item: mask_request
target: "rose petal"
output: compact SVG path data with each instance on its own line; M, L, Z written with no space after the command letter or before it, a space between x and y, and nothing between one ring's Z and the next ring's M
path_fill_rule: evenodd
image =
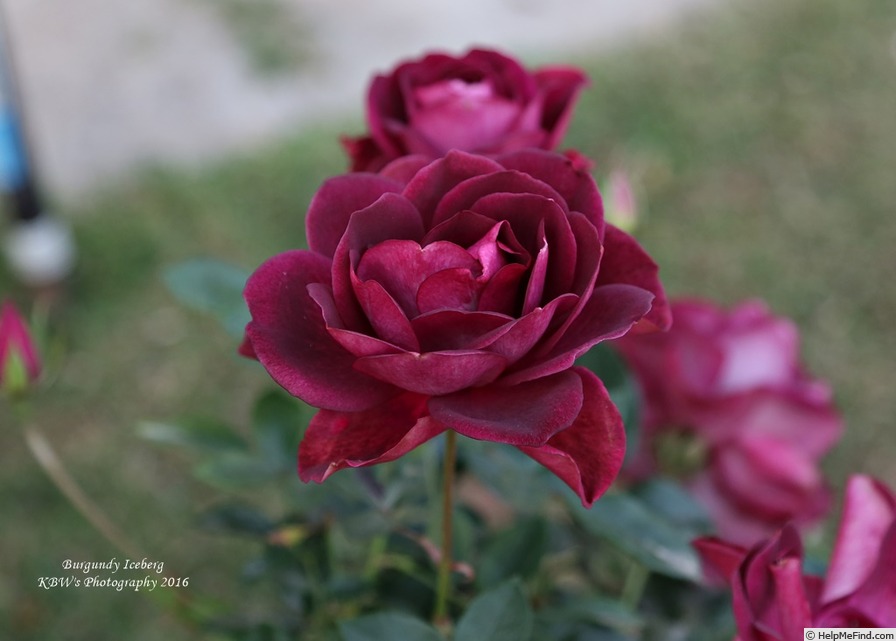
M492 342L486 339L495 331L510 324L512 319L504 315L488 312L472 312L457 310L440 310L423 314L412 320L412 326L421 346L420 350L425 352L470 349L481 349Z
M512 316L518 314L521 307L519 294L523 278L527 272L527 266L515 263L504 266L490 279L480 294L478 307L480 311L489 311Z
M506 361L500 355L482 351L463 350L441 352L389 354L362 358L355 363L356 369L376 378L393 384L403 389L421 394L434 395L450 394L471 387L485 385L494 381L506 367Z
M422 311L417 308L417 297L421 284L436 273L457 268L469 272L479 269L479 262L463 248L451 242L439 241L422 247L414 241L404 240L386 240L370 248L360 259L356 272L360 281L376 281L395 299L410 319L418 315Z
M401 184L374 174L355 173L330 178L323 183L312 199L306 217L306 234L309 248L328 257L332 257L347 227L352 214L367 207L376 201L385 193L401 192Z
M404 150L400 149L396 143L387 131L386 122L392 119L404 117L403 107L397 97L399 93L395 76L376 75L372 81L367 96L367 107L366 111L368 124L371 136L386 158L391 159L403 155Z
M777 521L779 525L798 516L808 518L822 516L827 506L827 494L823 479L815 461L798 448L773 437L756 437L752 435L745 435L734 442L718 448L711 463L713 477L723 494L729 496L744 510L773 523Z
M725 353L725 362L716 382L718 394L733 394L751 390L761 386L774 387L787 386L798 377L799 347L799 335L795 324L788 319L771 315L766 305L760 301L748 301L732 309L729 315L729 329L722 337L721 346Z
M826 603L847 595L856 590L868 577L880 561L877 557L884 537L896 521L896 497L881 483L866 475L854 475L849 478L846 490L842 515L826 578L821 602Z
M419 348L415 337L408 326L409 337L404 335L398 329L392 328L394 333L384 331L383 334L390 336L391 340L386 340L350 330L345 329L340 319L329 287L319 283L308 284L308 293L320 308L328 331L337 342L348 351L356 356L367 356L399 352L402 348L414 350ZM393 300L392 304L400 318L407 322ZM402 339L408 339L410 347L405 347Z
M739 570L739 579L735 584L734 597L735 615L740 633L755 626L757 630L774 631L779 630L780 620L779 599L771 569L775 565L789 559L802 560L803 550L799 534L793 526L787 525L770 540L752 550Z
M777 599L777 606L780 624L778 628L783 639L803 639L803 628L812 627L810 607L803 583L802 570L802 559L790 557L781 560L770 567Z
M492 173L501 169L495 162L483 156L452 150L443 157L424 168L408 183L403 192L404 196L418 209L426 228L432 227L435 210L443 196L458 184L475 176Z
M465 210L458 213L437 225L426 234L421 244L426 245L443 239L469 249L473 255L478 256L477 244L493 240L502 254L520 263L528 263L529 255L516 238L513 228L505 221L496 222L493 217L488 217L472 211Z
M477 307L479 292L482 288L482 284L470 268L454 268L444 270L429 276L419 287L416 298L416 307L421 314L444 310L474 311ZM478 270L478 263L474 266Z
M519 447L522 451L552 471L577 493L585 507L589 507L603 494L616 478L621 468L625 454L625 432L621 416L599 378L587 369L577 367L572 369L582 380L583 403L580 412L571 425L555 434L541 447Z
M569 217L570 231L575 230L577 241L573 246L578 254L575 264L576 270L572 291L566 295L572 297L566 315L557 314L563 320L558 326L552 327L549 335L540 347L539 355L552 353L559 342L579 319L594 293L594 287L603 250L598 239L597 229L580 213L574 212Z
M352 369L355 357L335 342L326 329L320 309L307 290L308 283L328 283L330 260L320 254L297 250L278 255L265 262L249 278L244 293L252 318L247 328L247 335L258 359L274 379L290 393L315 406L340 411L358 411L377 405L398 392L395 388Z
M541 446L552 436L572 423L580 412L583 402L582 379L573 371L565 371L551 376L509 387L493 385L485 387L468 389L449 395L432 398L429 403L430 413L436 420L461 434L471 438L514 445Z
M390 239L419 241L423 233L423 228L419 213L412 204L401 196L393 194L385 194L373 204L357 212L352 216L334 255L332 274L332 287L339 314L347 328L361 330L369 325L355 298L351 274L353 260L357 260L366 249Z
M0 308L0 379L2 379L8 360L14 357L20 359L27 375L30 380L38 379L42 369L41 360L37 347L25 322L14 303L5 300Z
M396 159L385 165L378 173L381 177L393 180L405 187L412 180L421 169L432 162L431 157L420 155L407 155Z
M257 361L257 357L251 344L251 340L249 339L248 334L244 333L244 336L237 350L240 355Z
M415 89L413 102L421 107L412 117L409 124L435 147L440 155L453 148L482 152L490 150L497 146L517 122L520 112L520 104L496 95L489 82L468 82L455 78Z
M722 582L730 584L737 579L735 573L747 554L747 549L715 537L701 537L691 542L700 557L704 575L710 584L716 584Z
M855 610L874 623L866 627L884 627L889 628L896 627L896 522L894 522L883 537L872 573L858 590L849 597L848 602Z
M655 296L651 310L636 326L635 331L667 330L671 325L671 313L668 301L658 275L659 267L631 236L611 225L607 225L604 246L605 250L600 266L600 271L598 275L597 286L613 283L623 283L633 285L649 291Z
M437 205L432 220L433 225L438 225L464 210L472 210L489 216L489 213L479 211L476 207L477 202L487 197L506 197L517 195L529 198L540 195L539 203L552 202L566 214L566 204L558 193L551 187L534 176L516 171L491 171L493 172L468 178L444 193ZM497 221L513 217L515 213L511 206L503 207L499 205L497 213L492 206L490 217ZM521 239L523 246L529 249L534 245L537 221L537 217L529 224L530 232L528 241ZM514 216L525 220L532 220L531 215ZM514 223L514 232L519 235L519 230Z
M742 509L729 494L724 492L707 470L698 474L687 482L687 488L692 495L705 509L711 516L717 535L730 543L743 546L751 546L772 536L781 526L781 518L770 521L762 519L760 515Z
M345 467L360 467L394 460L441 433L445 428L425 415L425 398L412 394L404 394L364 412L345 413L321 410L312 419L299 447L298 464L300 477L304 482L313 481L320 483L333 473Z
M481 340L471 344L471 348L485 349L501 354L506 358L509 364L514 363L528 353L542 337L554 314L563 301L557 298L544 308L537 308L525 316L508 323L491 334L483 336Z
M548 137L544 144L546 149L553 149L558 146L566 131L576 101L580 92L588 83L587 76L580 70L574 67L556 66L542 68L536 71L534 75L535 81L542 96L542 106L541 125L544 130L548 132Z
M547 240L544 237L544 229L542 224L540 234L542 238L541 244L536 255L535 262L529 274L529 281L527 285L523 303L522 314L528 314L541 305L545 287L545 282L548 270L549 248Z
M650 308L651 294L643 289L626 285L607 285L595 289L590 299L574 323L562 334L562 338L545 354L540 353L523 360L520 369L506 377L507 382L513 384L547 375L569 368L576 359L597 343L622 336Z
M380 147L371 136L361 136L357 137L341 136L340 142L350 159L350 172L378 172L387 162L387 158Z
M419 344L408 319L404 312L398 304L380 284L374 281L363 283L357 282L352 274L352 281L358 301L367 318L374 334L385 341L404 350L415 351L419 349Z
M591 254L600 253L599 244L594 233L579 237L574 234L569 216L557 202L539 195L495 193L479 198L472 206L473 210L485 216L508 221L521 245L532 255L536 255L543 250L545 242L549 245L551 259L545 265L544 299L548 300L571 291L577 269L577 242L582 241ZM594 244L589 247L590 236L594 236Z
M715 444L748 435L752 438L770 437L776 439L802 451L806 457L817 459L829 450L839 439L843 429L843 421L829 400L821 402L810 393L807 398L800 385L792 389L761 389L753 392L697 404L690 410L690 420L701 435Z
M506 168L528 174L547 184L560 195L568 210L582 213L597 228L601 243L603 242L604 226L603 206L596 184L590 174L578 166L573 160L566 156L539 149L526 149L498 156L497 161Z

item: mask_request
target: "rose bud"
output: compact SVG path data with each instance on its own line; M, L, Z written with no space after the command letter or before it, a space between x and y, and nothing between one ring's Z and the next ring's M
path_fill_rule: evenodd
M620 170L614 170L610 174L602 190L605 199L606 219L610 223L629 233L634 231L638 223L638 211L633 188L627 173Z
M666 328L670 318L655 264L631 237L604 222L600 196L592 178L565 156L541 150L526 150L492 158L455 151L431 163L426 157L404 157L377 174L353 173L327 180L311 202L306 221L309 250L292 250L269 259L250 277L244 293L252 317L241 352L256 357L279 384L320 411L313 417L299 448L299 474L303 480L321 482L336 470L394 460L447 429L471 438L514 445L562 478L589 506L614 480L625 452L622 419L599 378L573 362L595 344L632 331Z
M517 61L496 51L475 49L459 57L433 52L418 60L403 62L388 74L375 76L367 95L367 118L370 135L344 139L343 143L350 157L352 171L377 171L390 161L406 155L416 154L435 159L452 149L492 155L530 147L552 150L556 148L565 132L577 96L588 80L582 71L572 67L546 67L530 73Z
M41 374L41 364L38 352L27 326L13 303L6 301L0 307L0 389L12 396L22 394Z

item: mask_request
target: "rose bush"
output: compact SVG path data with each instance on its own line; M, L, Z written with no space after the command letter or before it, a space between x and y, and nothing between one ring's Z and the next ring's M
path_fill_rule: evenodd
M615 343L633 370L644 395L643 441L630 471L637 478L663 467L663 448L670 434L682 434L694 441L704 457L682 472L694 493L707 507L722 537L747 545L766 537L789 520L811 521L826 513L830 496L817 462L834 445L842 430L842 423L832 404L829 386L807 376L799 364L799 334L791 321L772 315L763 303L749 300L728 312L708 302L693 300L673 301L674 328L663 334L627 337Z
M39 354L29 331L18 310L13 303L6 301L0 307L0 389L12 393L20 392L26 386L38 378L41 371L41 363Z
M434 159L453 149L488 154L496 154L529 147L555 150L566 129L576 98L586 82L585 74L577 68L563 66L543 68L530 73L515 60L495 51L477 49L458 57L432 52L421 59L402 63L388 74L376 76L370 86L367 98L367 116L369 135L342 141L350 156L352 170L377 171L389 161L405 155L422 154Z
M695 544L709 570L726 578L733 587L733 607L740 641L802 641L804 627L896 627L896 495L881 483L867 476L855 475L848 482L842 518L828 570L824 578L802 574L803 553L801 540L796 530L788 525L771 539L757 544L750 550L713 538L699 539Z
M300 478L320 482L339 469L391 461L447 429L472 438L514 445L556 474L589 505L606 489L618 472L624 452L623 422L599 378L573 362L596 343L634 331L668 327L669 312L654 262L630 236L604 223L600 196L592 178L567 157L538 149L491 158L454 151L433 162L423 157L405 157L387 166L380 174L354 173L327 180L312 200L305 220L310 250L292 250L267 260L249 279L244 293L252 317L241 352L255 356L283 388L320 410L311 421L299 448Z

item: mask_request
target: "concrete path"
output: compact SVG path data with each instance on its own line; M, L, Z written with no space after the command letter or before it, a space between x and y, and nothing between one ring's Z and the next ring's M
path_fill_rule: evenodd
M473 44L493 46L517 55L529 63L564 62L572 53L596 50L686 20L689 12L719 4L724 0L479 0L268 0L279 3L283 20L292 23L303 48L313 52L310 62L276 75L258 73L218 3L249 4L263 0L0 0L11 34L30 131L44 184L59 198L74 198L127 172L142 161L197 163L223 152L251 146L281 133L338 115L357 118L360 132L362 100L370 74L390 68L396 61L438 47L458 54Z

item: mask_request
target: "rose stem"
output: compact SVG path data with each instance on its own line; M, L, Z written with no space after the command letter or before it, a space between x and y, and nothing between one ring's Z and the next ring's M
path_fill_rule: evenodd
M36 428L29 426L24 429L25 440L33 456L61 492L92 526L104 536L112 545L133 559L142 557L137 548L111 521L102 510L91 501L63 466L49 443Z
M33 457L60 491L83 517L111 544L130 558L137 559L145 557L138 548L111 520L102 509L91 500L65 468L50 443L37 428L31 425L26 425L24 432L25 441ZM192 627L195 622L189 610L192 598L177 590L174 604L178 607L178 613L182 610L188 614L187 623ZM155 598L161 604L168 604L163 598Z
M448 430L446 434L446 446L443 463L443 500L441 552L438 569L437 586L434 620L437 625L447 618L448 597L450 586L452 563L452 527L453 505L453 488L455 476L456 458L456 433L452 430Z

